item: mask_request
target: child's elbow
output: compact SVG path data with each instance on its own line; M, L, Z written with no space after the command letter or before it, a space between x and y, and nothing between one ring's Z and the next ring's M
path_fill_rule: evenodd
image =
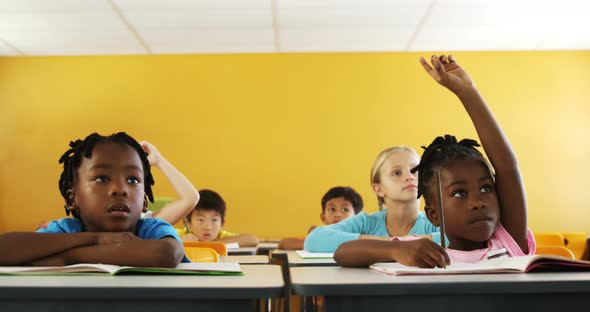
M200 200L200 195L198 191L196 189L195 192L192 198L191 212L193 208L194 209Z
M181 261L184 255L184 249L181 243L174 239L171 238L161 239L162 243L159 252L157 267L172 268L176 267Z
M241 245L244 247L253 247L257 246L259 242L258 238L254 235L249 234L245 234L244 236L243 243L239 245Z
M349 246L349 242L345 242L339 246L336 250L334 254L334 259L337 264L343 267L366 267L369 265L363 261L359 261L359 257L355 253Z
M325 239L322 234L320 230L320 226L308 234L304 241L304 249L311 252L333 252L333 250L327 250L326 247Z

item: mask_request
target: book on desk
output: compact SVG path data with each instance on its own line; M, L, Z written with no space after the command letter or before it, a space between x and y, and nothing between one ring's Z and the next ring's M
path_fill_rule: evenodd
M303 259L333 259L334 253L321 253L311 252L304 250L296 250L297 255Z
M560 256L548 255L528 255L530 256L508 257L503 257L480 261L473 263L455 263L450 265L445 268L420 268L408 266L393 262L383 263L375 263L369 268L385 273L393 275L429 275L462 274L484 274L507 273L549 272L564 272L583 271L590 272L590 261L574 260Z
M63 266L54 266L46 267L38 266L16 267L0 267L0 275L71 275L75 274L86 275L127 275L131 274L136 275L223 275L244 275L238 263L219 263L201 262L199 263L180 263L176 268L133 267L129 266L121 266L105 264L96 264L86 263Z

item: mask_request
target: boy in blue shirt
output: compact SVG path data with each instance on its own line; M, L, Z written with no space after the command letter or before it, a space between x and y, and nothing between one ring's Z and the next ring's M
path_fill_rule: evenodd
M60 191L66 202L65 207L67 216L72 213L73 217L51 222L46 229L40 229L38 233L7 233L0 235L0 250L11 251L0 253L0 265L18 266L23 265L55 266L79 263L98 263L150 267L175 267L181 260L189 262L184 256L182 243L175 230L170 224L158 219L140 219L142 211L147 211L147 200L153 201L151 186L154 182L147 155L137 141L123 132L104 137L95 132L84 139L71 142L70 147L58 161L65 165L59 181Z

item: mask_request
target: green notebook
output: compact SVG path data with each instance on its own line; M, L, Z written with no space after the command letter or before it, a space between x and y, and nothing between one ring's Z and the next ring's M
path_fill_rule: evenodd
M129 267L131 266L122 266L103 264L89 264L85 263L66 266L44 267L35 266L19 267L4 267L0 266L0 275L131 275L194 275L243 275L239 263L213 263L201 262L199 263L181 263L175 268Z

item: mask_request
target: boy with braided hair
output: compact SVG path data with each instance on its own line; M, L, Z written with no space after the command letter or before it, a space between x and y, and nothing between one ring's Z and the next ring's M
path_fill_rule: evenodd
M153 201L152 186L154 182L146 152L136 140L123 132L106 136L94 133L82 140L71 141L69 148L58 161L65 167L59 179L59 190L65 201L66 214L74 217L51 222L47 228L41 229L36 233L23 233L13 232L0 235L0 250L9 250L0 254L0 265L18 266L25 265L54 266L81 263L98 263L150 267L175 267L180 261L189 262L184 256L182 243L175 229L167 223L158 219L140 219L141 211L147 211L147 200Z

